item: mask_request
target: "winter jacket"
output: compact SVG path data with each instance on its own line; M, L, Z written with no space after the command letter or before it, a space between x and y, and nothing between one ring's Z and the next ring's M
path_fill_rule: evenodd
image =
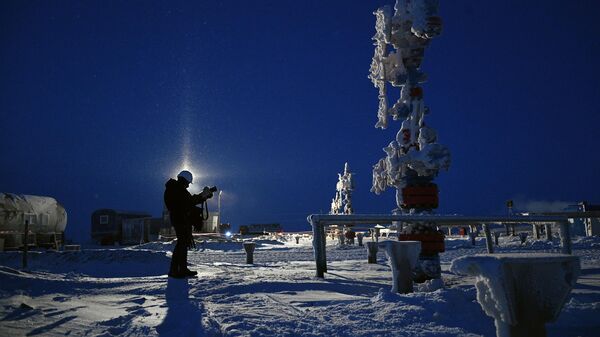
M190 225L190 216L194 209L196 204L200 204L206 200L201 194L193 195L189 192L183 183L173 179L169 179L165 184L166 188L164 194L164 202L170 214L170 218L172 226L176 226Z

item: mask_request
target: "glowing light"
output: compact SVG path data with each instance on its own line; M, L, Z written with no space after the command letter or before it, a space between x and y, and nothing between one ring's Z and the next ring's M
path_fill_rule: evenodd
M199 193L206 183L205 179L211 175L207 172L206 167L199 167L195 159L203 157L202 154L194 153L193 134L197 132L194 128L195 123L193 118L195 102L192 90L190 86L186 85L182 94L182 105L180 131L180 148L181 152L176 164L169 168L171 177L176 177L178 173L184 170L190 171L193 176L193 182L188 189L191 193Z
M203 186L203 181L208 175L205 169L203 169L193 163L191 149L191 143L189 139L189 133L185 132L183 143L183 148L180 165L174 168L173 177L183 170L186 170L191 172L193 176L193 184L190 185L188 189L191 193L200 193L204 185Z
M228 230L225 234L225 236L229 238L230 237L232 236L232 233L229 231Z

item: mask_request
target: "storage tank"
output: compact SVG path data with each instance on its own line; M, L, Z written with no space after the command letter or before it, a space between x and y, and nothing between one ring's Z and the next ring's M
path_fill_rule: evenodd
M31 243L36 244L50 243L57 246L57 241L63 241L63 237L67 222L67 214L65 208L57 202L54 198L41 196L23 195L18 195L10 193L0 193L0 235L5 238L5 247L10 248L17 248L21 245L22 237L25 227L25 221L29 220L29 230L33 237Z

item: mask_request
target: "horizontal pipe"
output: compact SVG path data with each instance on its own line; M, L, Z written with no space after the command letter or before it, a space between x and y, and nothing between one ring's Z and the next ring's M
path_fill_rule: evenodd
M430 222L439 225L452 226L473 225L486 223L489 224L504 224L519 223L540 224L563 223L568 221L566 217L560 216L523 216L519 215L505 216L474 216L452 215L400 215L378 214L380 215L366 214L336 215L324 214L311 214L307 219L311 224L326 225L377 224L390 224L394 221L405 222Z
M600 218L600 211L572 211L570 212L538 212L533 213L531 212L527 213L523 213L523 215L532 216L540 216L538 215L547 216L561 216L565 217L569 219L594 218Z
M544 216L536 215L528 216L520 215L498 216L473 216L451 215L416 215L412 214L404 215L399 215L379 214L379 215L367 214L331 215L329 214L312 214L307 217L307 221L311 224L313 232L313 243L316 266L317 266L317 277L323 278L324 274L327 270L326 251L324 227L328 225L382 224L390 224L395 221L404 222L425 222L434 223L439 226L457 226L487 224L516 224L520 223L537 224L558 224L565 228L564 233L561 237L563 253L570 254L571 250L570 234L568 230L568 222L567 217L557 216Z

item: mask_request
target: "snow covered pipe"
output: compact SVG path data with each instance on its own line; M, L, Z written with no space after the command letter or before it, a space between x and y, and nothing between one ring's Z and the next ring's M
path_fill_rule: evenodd
M404 294L413 292L413 278L412 271L416 266L419 260L419 256L421 249L421 241L383 241L385 242L379 243L385 250L388 257L388 261L392 272L392 287L391 292Z
M367 242L368 262L368 263L373 264L377 263L378 243L376 242Z
M556 223L562 226L568 226L568 221L566 217L558 216L539 216L535 215L527 216L517 216L513 215L507 216L472 216L450 215L396 214L361 214L341 215L319 214L312 214L307 217L307 221L311 224L313 233L313 249L315 257L316 269L316 276L322 278L327 271L325 226L334 224L341 225L380 224L390 224L394 221L404 222L408 223L415 222L427 222L436 223L437 225L460 226L471 224L502 224L537 223L541 224ZM570 231L565 229L561 238L562 249L563 254L571 254Z
M528 223L532 224L536 223L541 224L557 224L567 220L567 218L562 216L540 216L536 215L500 216L486 216L476 215L472 216L456 215L448 215L438 214L436 215L426 214L342 214L338 215L324 214L311 214L306 218L309 223L317 222L321 225L337 225L377 224L388 225L395 221L400 222L433 222L440 226L452 226L479 225L484 223L493 224L514 224Z
M494 250L489 225L485 224L482 225L485 234L486 242L487 253L492 254L494 253Z
M565 302L576 281L580 274L580 261L577 256L558 254L536 253L523 254L523 253L511 254L477 255L460 257L452 261L450 269L453 273L475 276L475 283L477 291L477 299L485 313L495 319L496 336L503 337L546 336L545 323L556 321Z
M29 230L29 220L25 220L24 231L23 253L22 268L26 269L28 265L28 250L29 242L28 244Z
M343 232L339 233L338 234L338 242L339 246L343 246L345 243L345 237L343 233Z
M564 254L572 254L572 246L570 228L570 224L567 222L562 222L560 224L559 231L560 229L561 252Z
M535 225L532 225L532 230L534 238L534 239L539 240L540 238L540 230L539 226Z
M253 264L253 253L255 249L256 244L251 242L244 242L243 245L244 249L246 253L246 264Z
M497 231L493 233L494 237L494 242L496 246L499 246L499 238L501 234L501 232Z
M472 230L472 227L471 230L468 235L471 240L472 247L476 245L476 239L478 235L478 232Z
M313 249L315 257L316 267L316 276L322 278L324 277L324 273L327 272L326 253L326 238L324 226L319 224L318 217L313 218L313 215L309 215L307 219L311 225L313 233Z

